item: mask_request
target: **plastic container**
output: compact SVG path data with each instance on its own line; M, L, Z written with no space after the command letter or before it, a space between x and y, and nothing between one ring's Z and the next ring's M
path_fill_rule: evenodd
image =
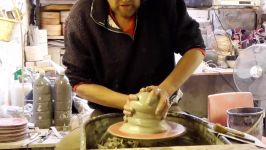
M16 22L15 20L7 19L0 17L0 41L2 41L9 42L11 39L14 26Z
M70 122L72 110L72 90L71 86L67 77L66 77L64 72L61 72L57 78L55 82L54 88L55 102L55 119L54 117L55 122L55 126L59 127L68 126ZM64 114L68 114L69 115L64 115Z
M32 83L23 83L23 84L18 81L19 80L14 80L14 81L10 89L10 94L11 104L12 106L16 106L23 107L25 102L25 97L32 89Z
M213 1L214 0L185 0L186 6L192 8L205 8L212 7Z
M25 79L26 78L21 78L22 76L22 69L18 69L14 74L14 77L10 83L9 91L10 95L11 104L12 106L16 106L23 107L25 103L25 97L32 89L32 83L27 81L27 83ZM22 83L22 79L23 81L25 83Z
M225 59L225 60L227 64L230 68L234 68L236 63L237 56L235 55L228 55L230 56L226 56Z
M44 128L49 128L52 124L52 97L51 84L49 80L43 75L45 74L40 74L40 75L35 81L33 87L33 121L35 125L35 127Z
M47 43L44 43L39 45L33 46L25 46L25 51L26 61L38 61L43 60L43 59L47 54L48 56L48 48Z

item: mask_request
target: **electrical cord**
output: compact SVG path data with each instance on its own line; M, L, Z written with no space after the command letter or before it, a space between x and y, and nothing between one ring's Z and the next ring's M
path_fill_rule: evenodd
M219 71L220 67L219 69L216 64L211 61L213 60L210 60L206 62L205 63L206 66L203 71L206 70L204 71L208 71L217 72L219 76L220 77L221 77L223 81L225 81L226 84L235 92L239 91L226 79L226 78L223 73ZM211 67L212 66L214 67Z
M222 73L218 71L219 75L227 84L234 92L235 92L239 91L232 85L230 83Z
M235 92L239 91L232 85L231 84L226 78L218 69L217 65L210 60L211 61L207 61L206 64L208 68L215 68L210 70L213 70L211 71L217 72L222 79L234 92ZM224 26L221 21L220 17L217 14L215 10L214 9L214 13L219 23L224 31L226 32L226 30ZM229 37L226 33L225 36L229 39L231 47L232 47L233 50L234 48L234 46L232 42L231 37ZM218 46L218 42L216 38L216 36L213 30L212 30L216 44L217 44L217 48ZM211 67L212 66L214 67Z
M219 16L217 14L215 10L214 9L214 13L216 17L218 20L218 21L222 28L225 32L226 33L226 30L221 21ZM231 37L228 36L228 34L225 34L225 36L229 39L230 43L232 49L234 50L234 46L232 40L231 41ZM215 35L213 29L212 31L214 35L214 37L218 48L218 43Z

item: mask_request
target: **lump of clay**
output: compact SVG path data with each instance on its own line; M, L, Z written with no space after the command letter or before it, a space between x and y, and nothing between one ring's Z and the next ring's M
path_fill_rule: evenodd
M132 101L128 104L135 110L135 112L132 117L128 117L128 122L123 124L119 130L125 133L136 134L150 134L161 133L167 131L169 128L169 126L165 120L160 120L162 119L155 115L155 111L159 101L159 97L157 96L153 96L148 92L141 92L137 94L138 100L139 101Z

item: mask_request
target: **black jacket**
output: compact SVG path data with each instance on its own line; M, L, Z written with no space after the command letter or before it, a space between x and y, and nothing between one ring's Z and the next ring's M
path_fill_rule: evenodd
M107 20L109 7L108 6L107 0L79 0L73 7L66 24L65 41L66 51L63 57L63 64L67 67L66 72L71 84L74 85L81 82L86 83L93 83L105 86L115 91L127 94L132 93L137 93L140 88L151 85L158 85L166 78L173 69L175 65L174 57L174 53L178 53L183 54L191 48L205 48L204 43L200 32L198 23L188 16L185 5L184 0L149 0L143 1L137 13L137 19L135 33L133 38L120 30L110 27Z

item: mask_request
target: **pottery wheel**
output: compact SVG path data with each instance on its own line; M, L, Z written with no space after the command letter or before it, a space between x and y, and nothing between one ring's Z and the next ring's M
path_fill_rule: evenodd
M184 126L175 122L167 121L168 126L169 124L169 128L167 131L159 133L147 134L148 133L142 134L132 134L126 133L120 130L120 129L124 123L125 122L119 122L110 126L107 131L111 134L115 136L124 138L128 139L132 139L139 140L137 139L146 140L150 140L167 139L177 137L182 135L185 133L186 129Z
M181 135L185 132L185 127L175 122L165 121L167 120L162 120L161 117L156 116L155 111L158 105L160 100L159 96L154 94L155 93L142 91L140 92L136 94L137 98L138 99L134 101L130 101L128 104L133 110L134 108L134 112L131 117L130 115L127 119L127 122L120 122L113 125L108 128L108 132L115 136L130 139L155 140L172 138Z

